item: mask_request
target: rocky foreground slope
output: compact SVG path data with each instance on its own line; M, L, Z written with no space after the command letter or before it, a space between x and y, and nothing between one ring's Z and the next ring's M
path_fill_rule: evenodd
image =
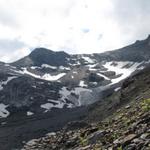
M150 90L149 86L150 80L150 69L149 67L130 77L122 84L122 88L116 93L111 94L106 100L108 105L111 101L108 101L112 99L116 96L118 100L118 105L117 102L114 106L110 105L114 108L111 112L113 113L106 118L101 121L102 110L99 102L93 106L94 108L90 108L88 117L82 121L76 121L68 123L63 129L57 132L52 132L43 137L38 139L34 139L26 143L22 149L23 150L84 150L150 150ZM104 109L109 109L109 113L111 108L110 109L109 106Z
M119 109L109 118L97 123L93 124L87 124L84 122L73 122L69 124L62 130L58 132L53 132L48 134L44 137L38 139L34 139L28 142L21 150L68 150L66 149L73 150L102 150L106 149L111 150L150 150L150 99L147 99L139 101L133 101ZM75 130L71 130L72 127Z

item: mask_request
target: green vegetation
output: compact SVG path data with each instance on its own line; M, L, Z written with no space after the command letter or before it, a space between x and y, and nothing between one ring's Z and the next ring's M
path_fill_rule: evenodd
M121 146L116 149L118 150L123 150L122 146Z
M88 145L88 142L86 138L80 137L80 143L83 147L84 146Z
M145 99L141 104L143 110L145 111L149 111L150 109L150 99Z

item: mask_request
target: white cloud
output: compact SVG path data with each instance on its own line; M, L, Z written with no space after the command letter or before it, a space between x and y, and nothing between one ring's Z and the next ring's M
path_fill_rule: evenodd
M30 48L42 46L56 51L60 50L64 50L70 53L85 53L102 52L106 50L111 50L122 46L131 42L141 36L142 37L146 35L147 31L149 31L149 14L145 15L146 23L134 23L135 14L140 17L144 11L144 7L140 8L141 5L137 1L133 0L134 2L129 1L121 3L117 0L111 1L113 0L0 0L0 39L4 39L11 40L18 39L24 43L24 47L20 48L13 49L10 56L10 52L7 48L3 49L0 49L0 61L12 61L28 54ZM132 8L130 4L135 7L132 13ZM139 34L136 33L140 30ZM150 11L147 8L146 11ZM129 17L129 23L127 22ZM133 28L135 24L137 26ZM128 9L130 10L128 13ZM130 25L131 19L132 21Z

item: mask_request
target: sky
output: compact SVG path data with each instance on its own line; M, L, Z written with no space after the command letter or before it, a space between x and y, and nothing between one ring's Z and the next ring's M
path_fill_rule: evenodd
M71 54L92 53L100 53L105 51L112 50L116 49L135 42L137 40L145 39L150 33L150 0L0 0L0 61L8 62L12 62L23 57L27 55L34 49L38 47L44 47L56 51L64 51Z

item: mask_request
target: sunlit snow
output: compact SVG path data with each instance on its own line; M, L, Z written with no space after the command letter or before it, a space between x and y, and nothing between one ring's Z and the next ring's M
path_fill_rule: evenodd
M88 86L84 83L85 82L81 80L79 83L79 86L82 87L86 87Z
M30 116L34 114L33 112L29 111L27 112L27 116Z
M42 64L41 67L44 68L57 69L57 67L56 66L52 66L47 64Z
M110 80L110 78L109 78L104 75L100 73L98 73L96 74L102 77L106 80Z
M91 63L93 63L96 62L89 57L82 56L82 57L86 62Z
M19 71L19 73L26 74L27 74L36 78L37 78L49 81L55 81L63 77L66 73L61 73L56 75L52 75L47 73L42 76L37 75L32 73L27 70L27 68L23 68L23 71Z
M46 74L41 77L43 79L50 81L55 81L63 77L66 73L59 73L61 74L53 75L53 76L49 74Z
M116 92L119 91L121 88L122 87L119 87L113 90Z
M110 84L114 84L117 83L122 80L126 78L132 74L137 68L141 63L126 62L115 62L116 65L113 65L114 62L107 62L103 65L106 69L107 67L107 71L113 71L117 74L116 75L122 74L121 76L115 79L112 79L111 81L112 83ZM130 67L129 68L125 67L127 65L130 64Z
M43 104L42 103L41 108L43 108L47 110L51 110L51 108L63 108L64 107L64 103L60 101L55 101L56 104L48 103Z

